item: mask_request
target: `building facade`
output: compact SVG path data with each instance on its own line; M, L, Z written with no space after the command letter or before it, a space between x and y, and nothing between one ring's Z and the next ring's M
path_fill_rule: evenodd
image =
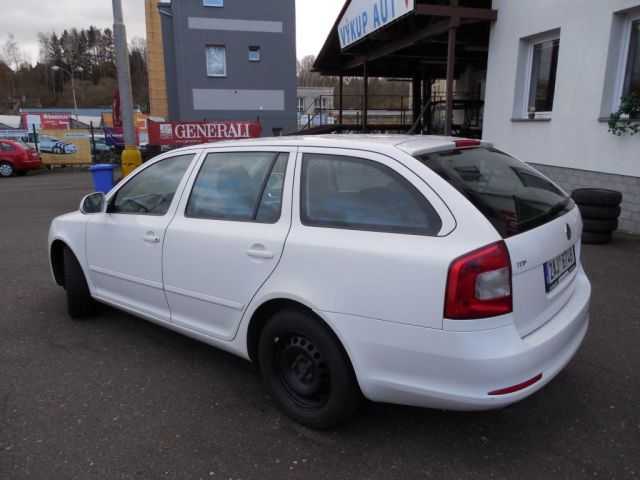
M158 7L160 0L145 0L146 31L147 37L147 63L149 83L149 92L150 114L152 117L163 118L168 118L169 114L168 110L167 91L165 76L164 50L162 36L161 19Z
M493 6L499 13L498 20L493 24L490 39L484 121L484 138L525 161L533 164L569 190L584 187L600 187L618 189L624 194L620 229L640 234L640 135L618 137L609 132L607 121L611 113L619 108L621 97L635 93L640 94L640 0L538 0L534 2L516 2L512 0L493 0Z
M174 0L169 3L158 3L161 19L169 119L176 121L217 120L260 120L264 137L297 130L296 98L295 0Z

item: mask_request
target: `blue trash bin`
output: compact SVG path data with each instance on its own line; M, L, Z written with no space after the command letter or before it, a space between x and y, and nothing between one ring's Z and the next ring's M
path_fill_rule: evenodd
M96 192L101 192L106 193L110 191L114 185L113 176L114 164L97 164L90 167L90 171L92 174L94 186Z

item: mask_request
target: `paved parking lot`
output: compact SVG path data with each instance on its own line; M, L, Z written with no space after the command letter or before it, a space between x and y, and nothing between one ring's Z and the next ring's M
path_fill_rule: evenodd
M63 171L0 180L0 479L198 479L302 478L307 479L413 478L456 479L501 478L640 478L640 239L620 236L612 246L585 246L584 263L594 285L592 325L585 344L569 367L541 392L526 401L501 411L469 414L434 411L386 405L367 405L360 416L339 431L320 433L304 429L280 415L262 389L254 367L241 360L128 315L106 308L97 318L79 324L66 316L64 292L50 281L46 251L46 234L51 217L76 208L81 196L92 189L88 173Z

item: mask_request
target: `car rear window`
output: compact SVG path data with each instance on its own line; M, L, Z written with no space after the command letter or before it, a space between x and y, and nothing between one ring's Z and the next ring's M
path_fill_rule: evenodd
M520 234L540 226L564 214L573 208L573 201L552 183L534 169L502 152L491 148L474 148L470 149L459 149L422 155L416 158L434 171L459 191L475 206L480 210L504 238Z

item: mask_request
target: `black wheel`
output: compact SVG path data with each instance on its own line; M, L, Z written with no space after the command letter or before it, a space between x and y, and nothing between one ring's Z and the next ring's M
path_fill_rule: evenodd
M349 419L356 411L361 399L361 394L350 361L333 333L316 318L303 312L295 310L286 310L276 313L268 322L261 334L259 343L258 356L261 374L266 387L284 413L303 425L317 429L329 429Z
M579 205L579 208L584 219L617 219L620 215L621 211L621 207L617 206L603 206L583 205Z
M610 233L618 229L618 219L584 219L584 231L594 233Z
M81 319L90 316L95 313L96 304L90 294L86 279L78 261L69 248L65 248L64 253L64 285L66 290L68 310L69 315L75 319Z
M582 242L586 244L592 244L597 245L610 243L612 240L612 236L611 232L607 233L603 233L583 232L582 238Z
M605 189L585 188L587 189L580 189L576 190L571 194L576 203L583 205L610 206L618 206L622 201L622 196L621 192Z
M6 161L0 161L0 177L11 177L14 173L14 169L12 164Z

